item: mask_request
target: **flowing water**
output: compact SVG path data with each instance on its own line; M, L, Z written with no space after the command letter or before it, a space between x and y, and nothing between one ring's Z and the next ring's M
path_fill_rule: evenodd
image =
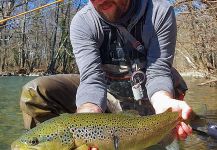
M19 108L19 98L21 91L22 86L26 83L34 78L35 77L0 77L0 150L9 150L11 142L13 141L23 133L23 126L22 115Z
M204 80L202 79L197 79L187 78L185 79L186 81L189 89L186 95L185 99L195 112L203 118L204 122L195 122L195 127L201 131L206 131L206 126L203 125L207 125L209 123L213 123L217 125L217 87L203 86L199 86L197 85L204 82ZM217 150L217 139L215 139L208 137L204 135L200 135L197 133L198 134L194 134L188 138L185 142L182 143L183 147L183 149L188 150Z
M36 77L0 77L0 150L10 150L10 144L24 132L23 128L22 115L19 108L19 98L21 91L22 86L29 81ZM188 92L186 96L186 101L192 106L196 113L205 117L207 122L215 122L217 125L217 88L206 86L198 86L196 85L204 81L200 79L196 79L186 78L186 82L188 83L189 88ZM217 150L217 141L209 137L200 135L194 133L193 135L188 138L185 142L180 142L181 149L186 150Z

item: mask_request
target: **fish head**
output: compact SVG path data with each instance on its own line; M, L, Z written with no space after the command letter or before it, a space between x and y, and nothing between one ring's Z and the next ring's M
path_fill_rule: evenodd
M50 121L44 122L36 126L35 128L31 129L25 133L15 141L11 144L11 150L51 150L49 149L56 150L69 150L74 148L74 143L73 134L67 130L67 127L62 124L57 123L59 122L53 121L52 120Z
M46 150L50 149L55 150L69 150L73 148L73 142L64 143L60 138L59 135L55 137L51 137L48 135L31 135L28 133L26 134L25 134L11 144L11 150Z
M72 147L70 145L62 144L61 142L53 140L54 141L49 141L41 142L36 138L32 137L34 138L28 138L26 142L23 142L19 140L19 139L13 142L11 146L11 150L51 150L49 149L56 150L70 150Z

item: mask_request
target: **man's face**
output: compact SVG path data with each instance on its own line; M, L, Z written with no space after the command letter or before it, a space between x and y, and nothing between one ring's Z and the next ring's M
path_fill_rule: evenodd
M105 19L110 22L114 23L118 21L124 14L128 10L129 6L131 0L91 0L92 3L95 8L100 15Z

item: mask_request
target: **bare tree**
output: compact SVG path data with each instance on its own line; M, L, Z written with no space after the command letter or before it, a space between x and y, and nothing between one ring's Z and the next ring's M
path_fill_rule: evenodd
M217 30L217 1L212 0L208 1L206 0L202 1L200 9L195 8L192 1L186 1L180 1L176 6L184 4L188 9L181 13L177 16L178 28L178 33L177 48L179 52L187 61L189 66L195 69L199 70L204 71L208 74L216 75L217 65L217 48L216 50L217 40L216 36Z

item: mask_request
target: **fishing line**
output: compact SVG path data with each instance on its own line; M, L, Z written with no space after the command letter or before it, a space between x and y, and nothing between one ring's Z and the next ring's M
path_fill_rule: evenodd
M64 2L64 0L57 0L51 3L46 4L35 8L36 9L33 9L19 13L19 14L11 16L8 17L3 19L4 20L0 20L0 24L3 24L8 21L15 18L26 15L27 14L32 12L37 11L39 10L53 5L56 4ZM27 3L29 2L25 3L23 4L29 4Z
M17 24L21 21L29 19L34 17L35 14L31 14L34 12L30 12L28 16L29 17L24 18L26 19L22 18L15 18L11 20L8 21L5 25L1 25L0 28L5 28L6 27L17 23ZM53 10L59 6L54 5L52 6L50 6L49 9L41 10L45 13L49 13L48 12ZM64 2L58 5L60 6L64 6L70 3L73 3L69 1L68 2ZM15 27L12 29L16 29L20 27Z

